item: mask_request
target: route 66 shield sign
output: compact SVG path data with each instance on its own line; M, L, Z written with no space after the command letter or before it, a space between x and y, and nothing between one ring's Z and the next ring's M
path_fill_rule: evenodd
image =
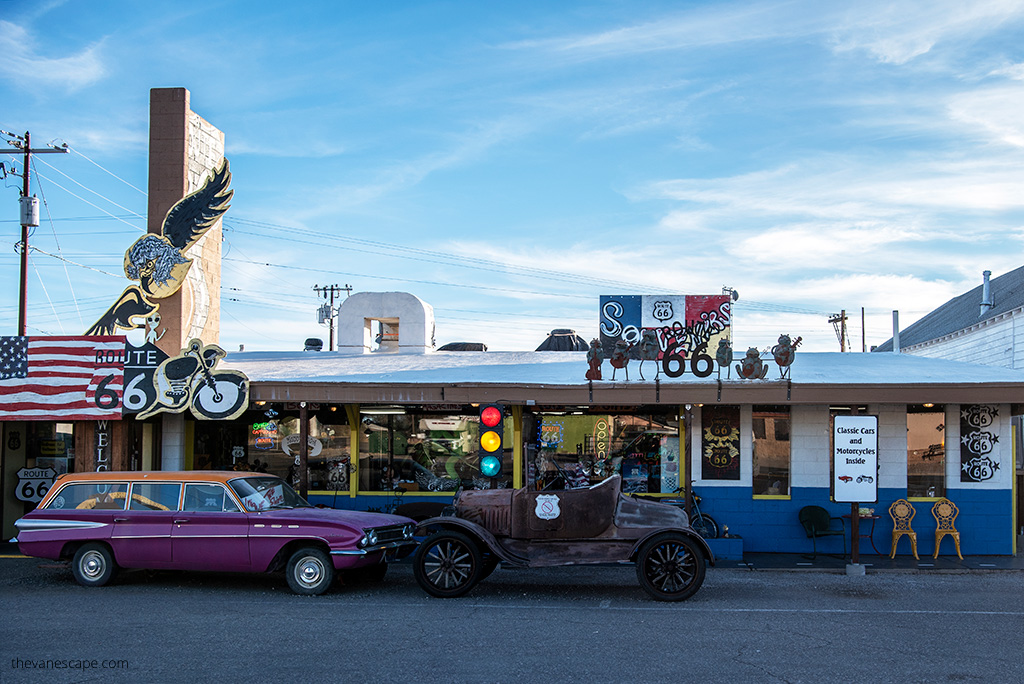
M551 494L546 495L537 495L535 513L538 518L545 520L551 520L560 517L559 499L557 495Z

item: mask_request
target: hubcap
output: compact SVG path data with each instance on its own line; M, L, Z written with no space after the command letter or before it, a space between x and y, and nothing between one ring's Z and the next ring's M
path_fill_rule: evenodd
M468 581L473 567L473 562L470 554L463 545L455 541L442 541L430 549L424 562L424 570L429 581L435 586L446 589L455 588Z
M296 569L296 577L300 583L308 587L313 587L322 581L325 573L324 567L318 559L310 557L302 560L298 565Z
M91 579L95 579L102 575L104 571L105 565L104 559L100 553L96 551L91 551L86 553L82 559L80 566L83 575Z

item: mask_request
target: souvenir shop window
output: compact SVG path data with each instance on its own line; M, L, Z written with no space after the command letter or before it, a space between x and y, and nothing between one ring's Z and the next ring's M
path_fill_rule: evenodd
M367 407L363 407L358 431L359 443L359 490L364 492L389 491L400 488L414 492L455 492L460 486L465 489L492 488L492 481L498 487L511 487L513 459L513 427L511 417L506 417L504 425L504 449L501 474L493 480L482 475L479 468L479 418L473 406L464 406L455 411L450 410L437 412Z
M672 494L680 485L680 472L678 418L673 414L579 414L552 412L532 415L524 423L532 435L527 448L527 484L535 490L585 487L597 483L614 474L621 474L623 492Z
M308 422L307 458L309 491L345 491L349 490L350 464L350 433L345 412L341 410L332 411L328 408L310 414ZM261 414L262 419L249 423L249 436L246 457L235 464L233 469L269 473L279 476L295 488L299 486L300 423L297 416L291 415L267 417Z
M752 466L753 496L764 497L788 496L791 466L790 433L791 425L789 406L754 406L752 414Z
M945 496L945 411L941 405L910 405L907 409L907 498L939 498Z
M75 450L74 445L74 423L27 422L27 448L26 455L28 459L36 459L33 467L42 468L52 468L58 475L74 471Z

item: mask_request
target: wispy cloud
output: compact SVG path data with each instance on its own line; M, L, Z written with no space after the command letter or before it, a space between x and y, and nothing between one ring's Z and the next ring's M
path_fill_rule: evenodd
M0 21L0 54L4 55L0 63L0 77L25 85L31 83L37 85L59 85L74 91L102 79L106 71L99 55L102 41L94 44L74 55L53 58L40 55L34 51L32 37L25 28L7 21Z

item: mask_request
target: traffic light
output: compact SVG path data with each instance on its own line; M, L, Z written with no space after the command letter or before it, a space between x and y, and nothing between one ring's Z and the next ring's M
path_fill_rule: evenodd
M503 448L504 412L503 406L495 404L486 404L479 407L479 463L482 474L489 477L497 477L502 470Z

